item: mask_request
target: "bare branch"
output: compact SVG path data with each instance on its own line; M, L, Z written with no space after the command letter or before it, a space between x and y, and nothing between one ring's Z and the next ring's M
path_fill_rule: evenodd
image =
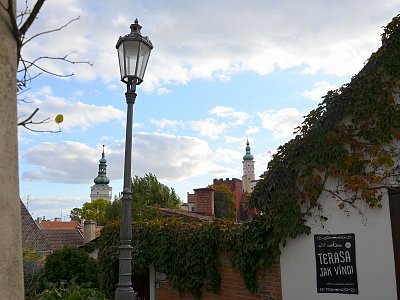
M56 131L52 130L36 130L31 128L26 125L28 124L25 124L21 126L28 130L33 132L42 133L57 133L61 132L61 128L58 124L59 127L59 130ZM36 124L34 125L40 124L44 124L42 123L37 123L31 122L31 124Z
M17 125L19 126L23 125L22 126L27 123L31 121L31 120L36 114L39 110L39 108L36 108L31 114L30 116L29 116L24 120L18 123Z
M33 66L40 70L44 73L52 75L56 77L67 78L65 77L70 77L74 75L74 73L66 74L67 75L62 74L58 74L47 70L43 68L32 62L26 61L25 62L30 64L29 67L31 67Z
M71 64L87 64L91 66L93 66L93 62L87 61L76 61L68 59L68 56L76 52L72 52L62 57L58 57L44 56L39 57L32 61L32 62L24 60L22 61L31 64L28 66L25 65L23 69L28 68L32 65L36 65L36 61L37 62L40 60L45 60L43 59L52 60L61 60L67 62ZM22 69L17 71L20 72L24 70Z
M34 35L28 39L24 42L21 44L23 45L27 44L29 42L33 39L37 37L42 35L51 33L59 31L66 27L70 24L75 21L80 20L80 16L79 16L75 18L71 20L70 20L65 24L55 29L50 30L41 32L39 33Z
M28 103L33 103L33 101L30 101L26 100L26 97L22 98L21 100L21 98L17 98L17 102L18 104L22 103L26 103L30 104ZM27 89L21 92L22 93L26 91L30 89Z
M28 7L28 0L26 0L25 3L25 8L22 12L22 10L18 12L17 13L16 18L18 21L18 22L17 26L20 27L23 22L24 18L24 16L28 15L31 12Z
M27 83L44 73L63 78L73 76L74 73L63 75L65 74L59 74L49 71L38 65L38 62L42 60L59 60L64 61L70 64L88 64L93 67L93 63L89 61L77 61L69 59L68 57L71 53L68 54L63 57L58 57L42 56L31 61L26 60L21 57L21 50L24 45L36 38L45 34L59 31L66 27L73 22L79 20L79 16L69 21L60 27L38 33L25 40L25 37L27 32L37 17L45 1L46 0L36 0L32 11L28 6L28 0L25 0L25 8L19 11L18 16L14 10L14 0L8 0L6 5L4 1L0 1L0 9L3 9L10 18L10 30L17 44L17 67L20 63L23 67L17 71L17 83L18 95L27 90ZM59 124L56 120L59 129L58 131L42 130L34 130L28 126L42 124L49 122L50 118L47 118L40 121L32 121L40 108L36 108L28 117L18 123L18 126L21 126L33 132L49 132L54 133L62 131ZM30 74L29 69L34 67L40 71L32 77ZM25 98L20 99L16 98L18 102L29 103Z
M18 85L20 89L24 88L26 85L25 83L32 80L42 74L45 73L58 77L64 78L66 77L70 77L74 75L74 73L66 74L62 74L51 72L39 66L36 62L43 60L58 60L66 62L70 64L87 64L93 67L93 63L89 61L77 61L69 59L68 56L75 52L71 52L63 57L58 57L42 56L37 58L33 61L28 61L21 58L20 60L23 65L23 67L16 72L19 73L23 72L22 79L19 80ZM42 72L32 77L30 76L29 71L30 67L34 67L38 69Z
M56 131L52 130L38 130L28 127L28 125L38 125L47 123L50 121L50 117L48 117L40 121L34 121L32 120L39 110L39 108L36 108L27 118L17 124L19 126L21 126L33 132L38 132L45 133L43 132L52 133L57 133L61 131L61 128L59 124L57 123L59 130Z
M45 0L37 0L32 11L31 12L29 16L25 22L20 28L19 30L20 36L24 36L36 18Z

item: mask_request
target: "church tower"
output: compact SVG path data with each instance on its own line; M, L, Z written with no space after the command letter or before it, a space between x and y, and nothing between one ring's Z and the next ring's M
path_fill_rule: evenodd
M91 193L90 197L92 202L97 199L104 199L110 201L111 201L112 195L112 189L113 188L108 185L110 181L106 175L107 161L105 158L104 148L104 144L103 146L103 150L101 159L99 161L99 167L98 176L94 179L94 183L95 183L91 188Z
M254 157L251 153L251 150L249 145L249 141L247 139L246 148L246 153L243 157L243 173L242 180L243 192L246 192L251 193L254 187L256 182L255 179L254 161Z

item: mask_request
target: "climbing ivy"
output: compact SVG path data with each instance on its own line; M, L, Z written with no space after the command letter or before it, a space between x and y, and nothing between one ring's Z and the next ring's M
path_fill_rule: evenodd
M220 271L222 254L230 260L233 267L239 270L247 288L252 292L257 292L257 272L259 268L263 269L270 265L279 253L279 244L269 245L270 237L273 233L264 216L258 215L244 225L238 225L229 220L219 220L212 222L199 222L189 223L175 217L134 222L132 227L133 241L132 269L134 274L144 274L149 265L153 263L157 271L166 274L170 285L178 291L181 295L191 293L197 298L201 298L202 291L207 290L218 293L220 286L221 276ZM112 298L117 285L118 273L119 223L109 224L104 228L100 237L95 243L99 250L100 284L107 297Z
M311 215L318 215L322 220L326 220L321 211L321 204L317 202L322 192L331 196L332 201L336 201L340 209L358 208L359 201L365 201L370 208L381 207L382 192L389 187L398 186L399 167L397 163L399 159L400 119L399 103L400 81L400 15L397 15L384 29L382 36L382 45L377 52L373 53L361 72L352 78L351 82L334 91L330 91L316 109L312 110L297 129L295 138L279 148L277 153L269 163L267 170L262 176L262 180L257 184L250 198L250 205L257 208L260 213L266 214L273 233L269 237L268 245L284 244L287 239L309 232L309 228L305 225L306 218ZM339 183L332 188L325 184L329 178L333 178ZM269 251L269 245L265 251Z
M157 271L167 273L169 284L182 294L191 292L199 299L203 288L218 292L221 278L219 271L219 255L226 247L230 232L237 226L229 221L223 221L200 223L188 223L173 217L172 218L158 219L133 223L133 245L132 269L135 274L142 274L148 266L153 262ZM105 227L98 242L99 250L99 262L102 276L101 285L108 297L112 297L118 278L118 257L119 227L118 222Z
M307 216L314 215L326 219L321 212L321 204L317 202L322 193L328 193L340 209L357 208L359 201L365 201L371 208L380 207L383 190L398 183L399 167L400 113L399 109L400 93L400 15L397 15L384 29L382 36L382 45L377 52L373 53L363 69L347 84L334 91L329 91L319 106L310 112L298 128L296 137L279 148L250 196L249 207L255 207L258 213L252 220L240 225L225 220L211 223L187 223L174 218L133 223L133 271L140 274L152 262L157 270L167 275L170 285L182 294L190 292L200 299L202 290L208 289L218 293L221 276L219 272L221 253L227 253L234 268L239 270L247 288L254 293L257 288L257 270L270 268L280 253L280 249L287 239L310 233L310 229L306 224ZM105 227L99 242L99 262L102 269L102 286L110 298L117 285L119 224L112 224ZM333 189L324 183L330 178L334 178L338 183Z

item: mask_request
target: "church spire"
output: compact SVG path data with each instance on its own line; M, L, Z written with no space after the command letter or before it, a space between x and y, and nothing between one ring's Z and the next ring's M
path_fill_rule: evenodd
M248 139L247 140L246 147L245 151L246 149L246 153L243 157L243 160L246 161L250 160L250 161L254 160L254 156L251 154L251 150L250 145Z
M105 147L103 144L103 148L100 160L99 161L99 166L98 175L94 180L94 184L91 188L91 193L90 197L92 202L95 200L100 199L104 199L108 201L111 201L112 193L112 188L113 187L109 186L110 181L106 175L107 163L107 161L105 157L105 153L104 149Z
M101 159L99 161L99 168L98 175L95 179L94 177L94 182L96 185L100 184L104 185L108 185L110 181L106 175L107 161L105 158L104 145L103 146L103 150Z
M246 147L246 153L243 157L243 170L242 183L243 191L246 192L251 193L254 187L256 181L255 180L254 157L251 153L251 150L250 145L248 140L247 138Z

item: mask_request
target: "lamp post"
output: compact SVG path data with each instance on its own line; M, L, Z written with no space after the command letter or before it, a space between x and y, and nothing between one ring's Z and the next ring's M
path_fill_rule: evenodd
M132 248L131 244L132 238L132 217L131 166L132 144L133 107L136 97L136 85L142 83L149 57L153 46L148 37L143 37L140 31L142 27L138 23L137 18L134 23L130 27L132 32L122 37L120 36L116 46L118 53L121 80L126 84L127 88L125 95L127 104L127 119L125 149L123 194L122 199L122 214L120 230L119 265L119 279L115 295L115 300L132 300L136 298L136 294L132 287L131 277L132 275Z

